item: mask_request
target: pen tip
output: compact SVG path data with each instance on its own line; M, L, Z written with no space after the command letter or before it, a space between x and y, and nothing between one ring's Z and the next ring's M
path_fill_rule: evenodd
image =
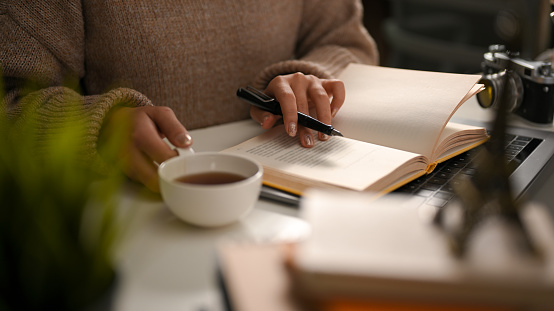
M335 136L339 136L343 137L342 133L335 129L332 130L332 135Z

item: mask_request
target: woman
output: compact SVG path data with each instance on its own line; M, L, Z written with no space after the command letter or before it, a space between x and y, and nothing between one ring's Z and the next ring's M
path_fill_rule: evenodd
M86 107L82 117L87 123L87 135L84 139L86 160L96 167L106 169L106 164L97 151L100 144L112 138L114 127L125 120L130 120L132 130L119 152L125 174L155 191L159 190L155 162L159 163L177 154L161 140L165 137L176 146L187 147L193 143L187 130L244 119L250 116L266 129L276 124L277 117L241 102L234 94L240 86L254 85L281 102L285 127L290 136L299 136L302 146L311 147L315 142L312 131L296 125L296 111L307 113L313 107L319 120L329 124L344 101L344 85L332 78L350 62L377 63L378 57L374 42L362 25L362 4L355 0L289 0L273 1L247 0L237 1L215 0L206 1L178 0L56 0L46 1L24 0L0 0L0 55L9 112L16 114L24 107L35 107L42 127L47 130L56 123L69 100L80 101ZM38 91L25 96L24 87L30 80L41 87ZM320 141L328 138L319 133Z

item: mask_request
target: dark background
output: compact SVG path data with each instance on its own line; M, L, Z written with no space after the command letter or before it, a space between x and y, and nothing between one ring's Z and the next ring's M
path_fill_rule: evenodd
M494 44L504 44L512 51L519 51L521 57L532 61L542 52L552 47L552 23L549 16L551 9L549 0L363 0L364 8L364 22L367 28L376 41L380 52L381 65L400 68L466 73L480 73L483 54L488 51L488 46Z

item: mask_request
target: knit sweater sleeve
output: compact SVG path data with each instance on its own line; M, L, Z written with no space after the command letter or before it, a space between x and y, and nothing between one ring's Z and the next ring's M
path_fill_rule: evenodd
M255 85L264 89L270 81L278 75L300 72L317 76L321 78L334 78L350 63L378 64L378 52L375 42L362 25L363 6L359 0L305 0L303 11L303 22L297 35L298 39L296 51L296 58L273 64L265 68L256 78Z
M27 112L31 112L37 128L46 134L55 130L56 126L62 123L68 112L81 119L87 126L80 151L85 162L101 172L106 168L97 151L98 136L104 119L110 109L116 105L135 106L151 105L150 101L139 92L129 89L116 89L101 95L83 96L79 90L79 81L85 75L84 56L84 25L80 1L53 0L49 1L21 0L12 0L0 5L0 68L4 83L5 95L2 103L11 116L21 119L17 122L26 122ZM80 103L77 114L68 110L76 108L69 103ZM40 141L36 143L39 149L49 141ZM39 137L49 137L48 134Z

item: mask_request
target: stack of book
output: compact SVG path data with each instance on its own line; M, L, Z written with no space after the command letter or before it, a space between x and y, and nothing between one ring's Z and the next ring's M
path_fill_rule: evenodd
M461 259L450 252L445 234L433 224L422 220L410 197L390 195L378 199L358 192L310 190L306 193L301 206L301 216L311 227L311 234L304 240L288 244L224 244L219 251L220 267L232 310L278 310L282 311L321 310L337 311L358 310L551 310L554 305L554 227L547 209L541 206L529 205L522 209L522 217L536 246L540 251L540 257L531 256L518 248L501 222L485 222L468 247L468 251Z

